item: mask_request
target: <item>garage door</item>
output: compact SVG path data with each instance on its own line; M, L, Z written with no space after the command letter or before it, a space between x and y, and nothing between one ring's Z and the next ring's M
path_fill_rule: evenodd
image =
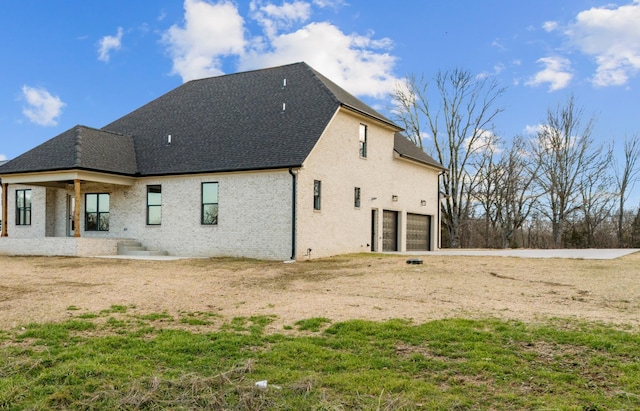
M398 223L398 211L383 210L383 251L398 251L397 241L398 233L397 227Z
M426 215L413 214L407 213L407 240L406 244L407 251L430 251L430 231L431 220L430 216Z

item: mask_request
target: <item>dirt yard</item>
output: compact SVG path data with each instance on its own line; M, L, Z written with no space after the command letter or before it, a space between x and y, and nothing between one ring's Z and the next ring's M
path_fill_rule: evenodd
M301 319L325 317L333 321L356 319L382 320L394 318L412 319L416 323L451 317L479 318L487 316L528 321L538 321L552 317L566 317L617 324L624 328L640 329L640 252L614 260L526 259L505 257L423 256L424 265L409 265L403 256L353 256L293 263L270 262L228 259L195 259L171 261L151 261L85 258L31 257L0 257L0 329L14 328L33 322L57 321L88 313L97 313L114 305L126 306L135 314L167 313L171 315L202 312L213 313L223 321L242 316L276 315L271 330L281 330Z

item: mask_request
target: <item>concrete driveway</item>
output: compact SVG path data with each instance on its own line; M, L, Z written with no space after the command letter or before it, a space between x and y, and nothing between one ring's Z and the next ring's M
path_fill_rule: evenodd
M407 252L402 254L409 255L432 255L455 256L498 256L511 257L534 258L558 258L581 259L589 259L604 260L617 258L640 251L640 249L442 249L437 251L423 252Z

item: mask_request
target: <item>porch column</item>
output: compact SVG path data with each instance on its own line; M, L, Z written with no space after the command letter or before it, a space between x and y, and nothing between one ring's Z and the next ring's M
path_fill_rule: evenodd
M74 200L75 204L74 209L74 217L73 215L74 223L74 237L78 238L81 237L80 230L80 222L81 190L81 179L75 179L74 182L75 197Z
M1 237L7 237L8 233L7 229L8 225L8 183L2 183L2 223L1 232L2 230Z

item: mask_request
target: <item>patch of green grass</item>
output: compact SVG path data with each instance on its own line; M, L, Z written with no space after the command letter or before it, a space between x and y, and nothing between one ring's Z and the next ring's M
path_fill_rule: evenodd
M66 308L67 311L75 311L80 310L80 308L74 305L71 305Z
M122 305L113 305L108 309L102 310L101 313L103 314L122 313L126 313L129 307Z
M92 319L97 318L100 316L94 313L84 313L78 315L77 318L84 319Z
M181 325L182 324L183 324L195 326L200 326L209 325L213 323L214 322L203 319L195 317L185 317L180 320Z
M236 317L214 332L200 333L151 326L132 316L133 321L110 317L93 321L75 319L55 324L29 324L24 330L0 331L0 409L222 409L399 410L548 409L577 410L640 409L640 334L597 324L558 320L539 325L493 320L444 319L417 325L404 320L377 322L356 320L331 324L327 318L313 318L296 323L297 328L315 332L303 336L263 333L273 316ZM208 314L181 313L181 319L208 321ZM255 389L255 381L268 380L268 389Z
M149 321L156 321L173 322L174 320L173 316L172 316L165 312L161 313L153 313L135 316L135 318L142 320Z
M109 317L105 324L105 327L113 331L117 331L120 330L121 332L125 332L130 329L132 322L129 320L121 319L111 316L113 317Z
M296 326L298 326L298 330L303 331L309 331L318 332L325 325L331 323L331 320L323 317L315 317L309 319L301 320L295 323Z
M270 315L260 315L262 316L240 317L235 317L228 323L226 323L220 328L224 331L247 332L254 334L261 334L266 326L273 322L276 316Z
M33 323L29 324L25 327L25 331L15 336L16 340L24 340L31 339L35 340L37 345L57 346L69 341L73 333L95 329L96 325L92 322L79 320L71 320L61 323L49 323L41 324Z
M202 326L214 324L213 318L221 318L220 314L208 312L199 312L182 312L181 315L180 323L183 324L195 326Z

